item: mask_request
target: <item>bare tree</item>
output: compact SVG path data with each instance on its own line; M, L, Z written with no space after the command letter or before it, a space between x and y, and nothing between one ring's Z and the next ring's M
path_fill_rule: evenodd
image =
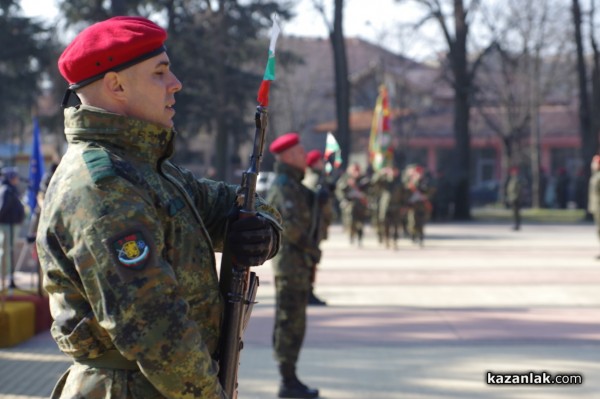
M553 0L533 0L524 4L517 0L508 0L496 8L487 8L485 23L497 43L495 50L482 65L477 81L477 90L474 103L489 127L498 134L503 145L502 182L508 174L508 168L512 166L526 167L526 159L530 161L532 205L539 208L543 195L543 187L540 176L540 136L539 115L541 106L552 92L560 92L564 87L556 83L564 80L564 57L567 40L562 27L565 8L559 3ZM565 93L560 93L566 101ZM529 141L529 148L524 146Z
M471 101L474 87L473 83L478 61L468 64L467 42L469 35L469 29L473 18L472 15L479 6L480 0L471 0L466 3L462 0L452 0L451 5L440 0L411 0L423 7L426 11L426 16L415 26L419 26L430 20L437 22L448 47L447 60L449 64L450 77L454 92L454 112L455 164L453 172L454 176L455 192L454 198L455 202L454 218L458 220L467 220L471 218L470 209L470 137L469 128ZM407 0L396 0L400 2Z
M334 59L337 126L337 140L340 146L342 153L342 157L344 165L348 161L351 147L350 114L350 88L348 66L343 29L343 14L344 0L334 0L334 14L333 23L330 23L326 15L323 0L312 0L314 6L322 16L329 31L329 35L332 46Z
M599 66L599 61L600 55L594 35L595 21L595 1L591 0L591 6L589 15L590 37L590 45L592 49L593 59L591 78L591 84L588 76L583 35L583 18L579 0L572 0L572 10L577 57L577 71L579 86L579 110L580 132L582 147L581 157L584 165L589 165L593 156L598 152L598 130L600 126L600 119L596 113L592 113L592 109L597 109L600 107ZM590 168L584 168L585 177L589 179L590 173Z

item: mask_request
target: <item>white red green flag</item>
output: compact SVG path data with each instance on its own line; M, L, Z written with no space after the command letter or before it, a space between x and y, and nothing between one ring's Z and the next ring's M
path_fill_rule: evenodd
M342 159L341 149L334 135L330 132L327 133L324 155L325 164L327 173L330 173L333 168L339 168L341 165L343 160Z
M391 132L390 123L391 119L388 94L386 86L382 84L379 89L379 93L373 115L369 144L369 160L372 166L375 171L379 170L387 166L392 166L393 158L393 150L391 141Z
M270 39L268 59L263 78L258 93L257 100L260 106L267 107L269 98L269 91L271 82L275 80L275 51L277 39L281 30L280 28L277 14L273 14L272 18L273 22Z

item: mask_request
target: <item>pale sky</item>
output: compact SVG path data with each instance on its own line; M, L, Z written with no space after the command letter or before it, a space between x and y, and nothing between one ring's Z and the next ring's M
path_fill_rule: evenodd
M422 50L427 47L414 42L415 34L405 35L403 40L399 32L399 25L403 23L407 24L418 19L419 11L413 6L409 5L410 2L399 5L393 0L345 0L344 19L344 34L348 37L359 37L379 44L395 52L401 52L409 57L420 58L426 57L430 50ZM292 20L286 22L282 27L283 34L299 36L328 37L328 30L322 16L312 7L312 0L301 0L295 10L297 16ZM21 5L26 15L43 17L53 19L57 14L55 0L21 0ZM332 23L332 10L328 10L328 21ZM334 0L324 0L325 3L333 7Z

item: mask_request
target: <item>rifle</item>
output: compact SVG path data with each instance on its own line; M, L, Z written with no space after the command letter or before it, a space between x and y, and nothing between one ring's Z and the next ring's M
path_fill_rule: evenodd
M220 287L221 293L226 300L225 307L225 313L219 352L219 380L229 399L237 399L237 377L239 365L240 352L243 347L243 334L250 317L259 284L258 276L247 267L238 265L232 261L227 242L225 242L220 271ZM238 193L239 217L243 218L255 215L256 184L265 143L267 122L268 92L270 83L274 78L274 49L277 36L280 30L274 14L273 19L273 27L269 52L269 61L258 94L258 104L255 114L255 134L249 168L242 174L242 182Z

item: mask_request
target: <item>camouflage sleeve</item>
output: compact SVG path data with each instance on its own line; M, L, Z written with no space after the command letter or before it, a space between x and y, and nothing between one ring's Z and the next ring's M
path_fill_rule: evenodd
M196 207L211 238L214 249L218 252L222 251L225 237L227 218L235 205L238 186L208 179L200 179L194 181L194 199Z
M338 201L342 202L346 200L346 195L348 188L348 182L347 177L346 175L342 175L338 181L336 185L335 192L336 197Z
M177 167L193 193L193 198L196 207L210 236L214 249L218 252L223 250L227 218L236 203L237 193L240 186L223 182L204 178L196 179L191 172L187 171L183 168ZM272 223L278 241L281 229L281 217L277 210L271 206L263 199L257 195L256 208L258 212Z
M592 198L590 198L589 203L593 205L589 212L594 213L600 211L600 178L596 175L600 172L595 172L592 176L592 183L593 187L589 190L591 194ZM590 206L588 204L588 209Z
M165 235L154 206L124 179L111 179L110 190L98 190L85 198L81 198L78 207L82 214L74 218L83 232L72 251L85 293L100 326L106 330L115 346L124 357L137 362L143 374L166 398L198 398L224 398L217 376L217 365L212 359L197 325L187 317L189 304L180 296L174 269L161 255L166 252L164 240ZM132 251L126 257L122 254L126 251ZM73 232L81 229L73 226Z
M287 185L274 185L271 189L268 198L268 202L278 210L284 223L282 234L283 241L315 257L320 256L318 249L318 243L316 243L314 237L310 237L309 230L311 222L311 210L308 203L301 202L306 199L306 193L299 192L291 186ZM312 194L312 191L300 184L300 188Z

